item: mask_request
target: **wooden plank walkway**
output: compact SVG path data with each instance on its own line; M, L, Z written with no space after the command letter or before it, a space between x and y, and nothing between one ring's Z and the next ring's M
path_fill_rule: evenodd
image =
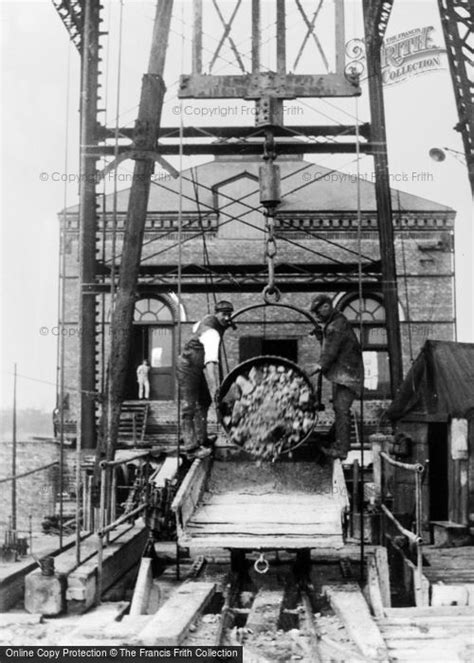
M414 608L395 608L385 609L385 616L376 621L384 639L390 656L390 661L401 661L405 663L436 662L443 663L447 662L451 663L471 661L474 656L474 607L442 606L444 607Z

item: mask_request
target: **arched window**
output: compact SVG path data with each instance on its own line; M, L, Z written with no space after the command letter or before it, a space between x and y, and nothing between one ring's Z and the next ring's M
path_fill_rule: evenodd
M369 399L383 399L390 398L390 374L386 327L385 322L385 310L382 299L375 295L364 295L361 299L357 296L351 295L342 298L337 306L353 325L355 333L360 339L363 352L365 375L364 383L365 391L365 397ZM362 319L362 338L360 338L360 323Z
M134 322L140 324L140 323L147 324L153 323L162 324L167 322L172 323L173 321L173 314L171 308L164 302L155 298L145 298L137 301L135 305L134 316Z

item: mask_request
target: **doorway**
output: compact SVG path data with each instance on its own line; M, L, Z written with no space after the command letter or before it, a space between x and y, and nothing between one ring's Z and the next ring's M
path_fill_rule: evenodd
M136 370L145 358L149 361L150 368L149 376L150 386L150 400L173 400L175 396L174 323L174 318L171 308L162 300L155 298L148 298L137 301L135 309L130 358L126 394L126 399L138 399L138 391Z
M430 520L448 520L449 507L448 498L449 489L448 470L449 465L448 452L448 432L446 423L432 423L428 424L429 458Z
M242 337L239 341L239 361L242 362L248 359L262 355L280 356L296 363L298 360L298 340L294 338L275 338L253 337Z

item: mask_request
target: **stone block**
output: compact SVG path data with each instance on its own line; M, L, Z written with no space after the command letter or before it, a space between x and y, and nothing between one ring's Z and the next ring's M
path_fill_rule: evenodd
M66 605L65 597L66 583L66 577L58 575L45 575L39 570L29 574L25 578L25 592L24 599L25 609L29 612L33 614L37 613L45 616L56 616L64 612Z

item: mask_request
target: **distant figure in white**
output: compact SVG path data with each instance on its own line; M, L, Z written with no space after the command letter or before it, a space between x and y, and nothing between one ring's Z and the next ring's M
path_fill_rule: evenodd
M149 375L150 367L146 358L138 367L137 370L137 379L139 387L139 399L149 399L150 390Z

